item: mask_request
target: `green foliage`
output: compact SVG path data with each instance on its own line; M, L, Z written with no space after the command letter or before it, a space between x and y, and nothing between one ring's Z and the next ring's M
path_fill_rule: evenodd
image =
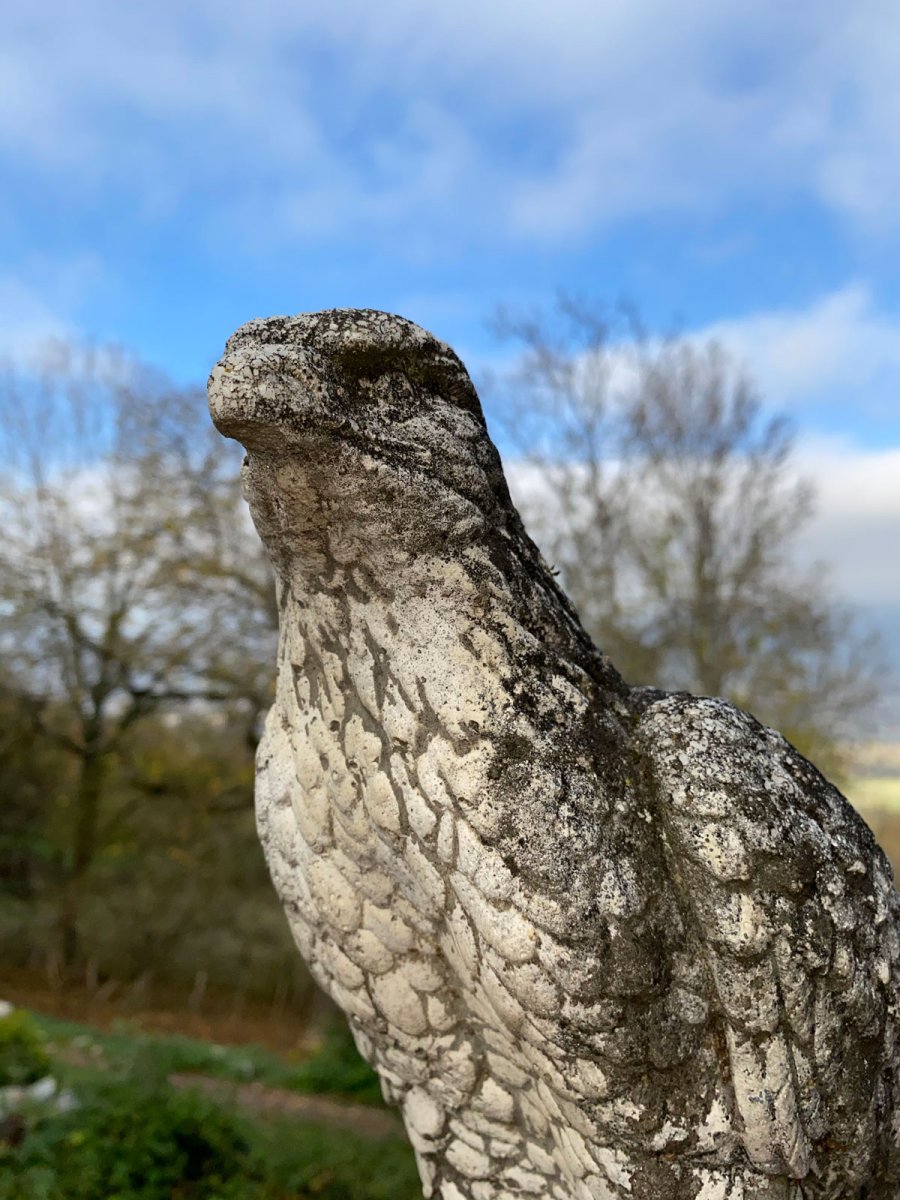
M0 1200L383 1200L418 1200L421 1192L411 1150L402 1135L379 1139L291 1119L253 1121L198 1093L171 1088L166 1077L173 1072L195 1072L241 1082L250 1080L304 1092L325 1091L363 1100L379 1099L375 1074L361 1061L346 1027L334 1025L320 1050L308 1062L294 1065L258 1047L225 1047L185 1038L137 1035L123 1023L104 1033L76 1023L17 1013L17 1027L30 1027L31 1039L50 1052L54 1074L76 1093L78 1107L61 1113L50 1104L26 1114L26 1135L19 1146L0 1144Z
M0 1019L0 1086L29 1084L49 1074L51 1070L51 1063L47 1052L43 1033L27 1012L17 1009Z
M238 1083L254 1082L307 1094L341 1095L358 1103L384 1105L377 1076L359 1055L346 1024L337 1020L331 1025L321 1046L308 1058L298 1064L256 1045L225 1046L186 1037L143 1034L130 1029L125 1021L117 1024L111 1031L99 1031L80 1024L39 1016L34 1021L57 1048L73 1047L81 1058L93 1064L86 1074L93 1078L98 1068L122 1078L137 1076L164 1079L171 1074L201 1074ZM61 1066L65 1080L74 1082L84 1077L84 1069Z
M151 715L125 734L104 768L104 817L99 827L91 869L81 879L75 918L79 950L99 980L133 981L151 970L155 982L174 987L186 998L200 974L209 990L303 1004L313 985L293 942L267 870L255 830L252 793L253 755L239 720L216 719L206 712L182 716L176 723ZM28 757L21 757L15 739L0 732L0 784L4 796L0 835L0 960L12 964L34 963L36 953L52 964L58 960L59 912L66 896L64 864L76 814L70 766L46 738L35 740ZM0 715L14 731L24 726L26 717L0 689Z
M58 1197L72 1200L169 1200L176 1196L198 1200L229 1200L248 1195L245 1184L260 1179L261 1167L251 1148L251 1135L240 1120L196 1094L160 1089L148 1090L131 1084L120 1083L99 1088L83 1096L81 1105L71 1112L46 1116L26 1138L21 1148L0 1161L0 1200L54 1200Z
M0 1151L0 1200L312 1200L417 1200L421 1193L411 1152L402 1139L378 1141L314 1125L282 1121L260 1124L241 1118L196 1093L180 1092L135 1078L82 1091L82 1106L65 1114L51 1113L30 1129L21 1146Z
M372 1139L333 1130L321 1125L291 1125L279 1121L266 1129L259 1143L267 1165L266 1185L257 1193L248 1192L246 1200L290 1200L316 1197L320 1200L421 1200L422 1192L412 1152L404 1139Z
M68 765L63 754L42 736L37 724L37 707L32 699L18 691L0 667L0 794L2 798L2 821L0 825L0 905L22 908L17 914L21 922L24 905L33 903L50 870L53 849L48 837L50 814L58 802L61 789L68 785Z
M313 1093L335 1093L352 1097L358 1101L375 1104L383 1103L377 1075L362 1058L356 1048L349 1030L344 1022L335 1022L329 1029L321 1046L313 1056L295 1070L293 1086L297 1090Z
M253 743L270 696L277 616L269 564L243 513L236 464L209 423L200 389L176 387L142 363L113 349L60 341L15 364L0 364L0 506L0 792L5 800L0 841L0 958L34 964L37 951L54 971L131 978L156 962L213 982L213 970L197 952L199 919L213 935L246 893L215 869L218 845L229 842L225 862L253 878L252 899L276 907L260 856L246 853ZM216 948L215 966L255 983L257 962L241 963L236 940L253 955L250 925L275 959L289 947L286 931L256 903L237 934ZM207 838L193 839L180 827L172 840L165 831L189 812L187 804L222 820ZM192 728L203 726L222 735L216 751L207 737L201 754L190 754ZM211 900L206 909L183 898L187 889L170 881L179 871ZM164 742L178 740L171 722L180 722L184 752L170 770ZM194 846L200 848L201 868L192 863Z

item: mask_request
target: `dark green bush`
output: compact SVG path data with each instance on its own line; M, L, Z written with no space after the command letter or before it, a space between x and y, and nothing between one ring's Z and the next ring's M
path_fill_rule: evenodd
M0 1086L29 1084L51 1073L51 1064L45 1048L44 1035L26 1011L21 1009L15 1010L0 1018Z
M0 1161L0 1200L189 1200L236 1200L252 1194L247 1185L262 1181L261 1164L252 1148L249 1128L236 1117L197 1094L162 1088L146 1090L128 1082L97 1088L82 1096L79 1108L64 1114L50 1113L31 1127L21 1146L7 1149Z
M82 1089L79 1108L63 1114L48 1109L40 1120L29 1115L23 1143L3 1146L0 1130L0 1200L419 1200L421 1192L411 1150L402 1137L378 1139L285 1118L261 1123L244 1119L199 1094L134 1080Z
M195 1070L239 1081L250 1078L297 1090L339 1092L359 1100L378 1099L376 1076L359 1057L346 1026L335 1025L313 1058L297 1065L255 1047L219 1047L187 1039L135 1035L123 1027L105 1033L45 1017L34 1023L22 1012L11 1026L18 1030L17 1042L39 1047L41 1056L30 1060L38 1074L47 1074L44 1039L53 1054L62 1055L54 1070L67 1090L74 1090L79 1107L60 1113L52 1101L39 1108L29 1105L9 1123L0 1122L0 1200L419 1200L421 1192L411 1150L402 1135L378 1138L290 1118L250 1119L203 1095L170 1087L167 1077L171 1072ZM71 1045L90 1062L66 1063L64 1050Z

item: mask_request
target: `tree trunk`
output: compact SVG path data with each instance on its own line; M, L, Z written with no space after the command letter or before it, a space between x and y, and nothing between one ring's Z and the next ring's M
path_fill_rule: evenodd
M105 756L102 751L93 748L85 750L80 759L78 779L74 795L75 813L70 855L66 871L59 920L59 937L63 970L69 975L80 963L81 947L78 925L83 895L84 882L95 859L105 763Z

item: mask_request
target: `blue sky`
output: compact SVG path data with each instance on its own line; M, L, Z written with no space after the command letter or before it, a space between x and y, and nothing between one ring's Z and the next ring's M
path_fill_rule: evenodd
M716 335L745 357L771 406L790 412L800 429L802 460L822 490L820 513L802 552L833 561L835 583L900 646L900 568L893 565L900 519L900 9L893 0L734 3L729 0L557 0L551 3L458 0L443 7L411 0L256 0L159 0L141 7L103 0L6 0L0 60L0 349L20 349L51 331L122 341L184 381L203 378L231 329L249 317L343 305L363 305L403 312L456 345L473 367L497 354L484 320L496 304L545 304L559 287L606 299L631 298L649 323Z

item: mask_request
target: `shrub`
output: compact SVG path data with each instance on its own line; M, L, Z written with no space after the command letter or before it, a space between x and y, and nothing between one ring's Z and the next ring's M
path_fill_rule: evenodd
M411 1148L404 1138L371 1138L317 1124L303 1124L279 1120L263 1130L261 1144L266 1164L266 1186L248 1194L248 1200L313 1200L421 1200L422 1189Z
M261 1178L260 1164L251 1146L251 1134L242 1120L197 1094L164 1088L145 1089L131 1082L102 1086L82 1095L80 1107L68 1113L52 1115L34 1125L21 1146L0 1157L0 1200L213 1200L233 1200L255 1194L246 1188Z
M310 1059L298 1066L293 1074L292 1086L297 1090L313 1093L329 1093L343 1095L363 1103L383 1104L378 1076L359 1054L347 1025L343 1022L335 1022L329 1028L321 1045Z
M0 1086L29 1084L51 1073L51 1063L44 1046L44 1036L27 1012L21 1009L15 1009L0 1019Z
M82 1091L82 1107L67 1113L50 1113L30 1126L21 1145L0 1147L0 1200L420 1200L421 1190L410 1146L401 1137L378 1139L285 1118L261 1122L245 1120L203 1096L134 1080Z

